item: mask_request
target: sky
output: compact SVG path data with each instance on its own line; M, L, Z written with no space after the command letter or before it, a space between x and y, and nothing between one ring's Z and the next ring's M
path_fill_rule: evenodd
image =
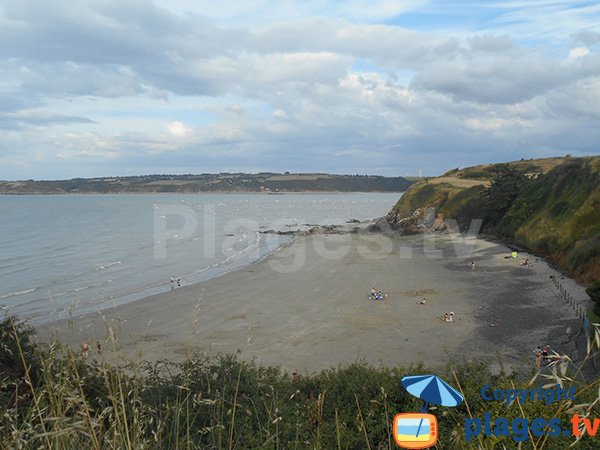
M575 156L600 154L600 3L591 1L530 0L485 1L367 0L330 1L314 0L211 0L0 0L0 179L9 180L190 173L283 171L400 176L440 174L450 169L478 164L569 154Z

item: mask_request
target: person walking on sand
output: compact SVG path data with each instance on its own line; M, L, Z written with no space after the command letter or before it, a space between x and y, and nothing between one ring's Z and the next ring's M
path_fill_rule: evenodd
M476 264L474 260L472 261L471 262L471 271L475 271L476 268Z

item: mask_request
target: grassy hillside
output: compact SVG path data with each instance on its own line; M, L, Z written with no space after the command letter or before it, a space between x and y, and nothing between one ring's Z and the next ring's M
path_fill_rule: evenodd
M410 217L419 208L434 207L440 220L455 219L462 230L467 229L472 219L483 219L483 232L497 236L508 242L544 256L555 262L570 275L586 283L600 279L600 157L576 158L565 157L515 162L451 170L440 177L420 181L412 186L397 203L387 218L393 225L398 224L402 218Z

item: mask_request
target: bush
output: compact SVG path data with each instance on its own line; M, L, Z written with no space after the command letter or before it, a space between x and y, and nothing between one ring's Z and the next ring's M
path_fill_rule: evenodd
M600 279L591 284L586 290L586 292L594 303L594 312L598 315L600 315Z
M119 367L88 360L55 344L45 350L14 339L22 337L27 341L31 328L13 320L1 323L11 331L0 336L2 345L15 345L20 356L26 350L40 364L30 366L38 381L24 386L15 381L3 384L3 391L18 401L0 403L0 448L96 449L229 448L312 448L321 449L344 448L395 448L391 434L391 423L396 412L419 412L422 403L401 387L402 376L429 373L424 367L397 368L373 367L361 362L308 375L289 376L279 368L262 366L242 361L235 355L211 356L198 355L182 363L163 362L138 364ZM506 388L527 386L527 382L514 374L493 374L486 363L463 363L436 372L464 393L465 403L455 408L438 407L435 411L439 424L439 448L484 449L517 448L510 437L479 437L468 444L463 436L466 419L472 416L480 418L488 411L492 417L560 418L566 425L570 414L563 403L545 406L542 402L528 402L508 407L502 402L484 402L478 390L485 384ZM582 415L589 414L597 401L599 379L576 385L578 405L572 405ZM580 369L571 365L567 357L560 357L544 376L570 387ZM565 448L574 441L570 436L547 440L527 441L518 448L527 449ZM578 448L595 448L582 441ZM547 383L542 379L531 383Z

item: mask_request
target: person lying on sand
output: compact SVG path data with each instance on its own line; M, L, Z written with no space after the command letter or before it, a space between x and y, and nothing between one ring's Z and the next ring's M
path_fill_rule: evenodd
M427 303L427 302L426 298L424 298L415 303L423 305Z

